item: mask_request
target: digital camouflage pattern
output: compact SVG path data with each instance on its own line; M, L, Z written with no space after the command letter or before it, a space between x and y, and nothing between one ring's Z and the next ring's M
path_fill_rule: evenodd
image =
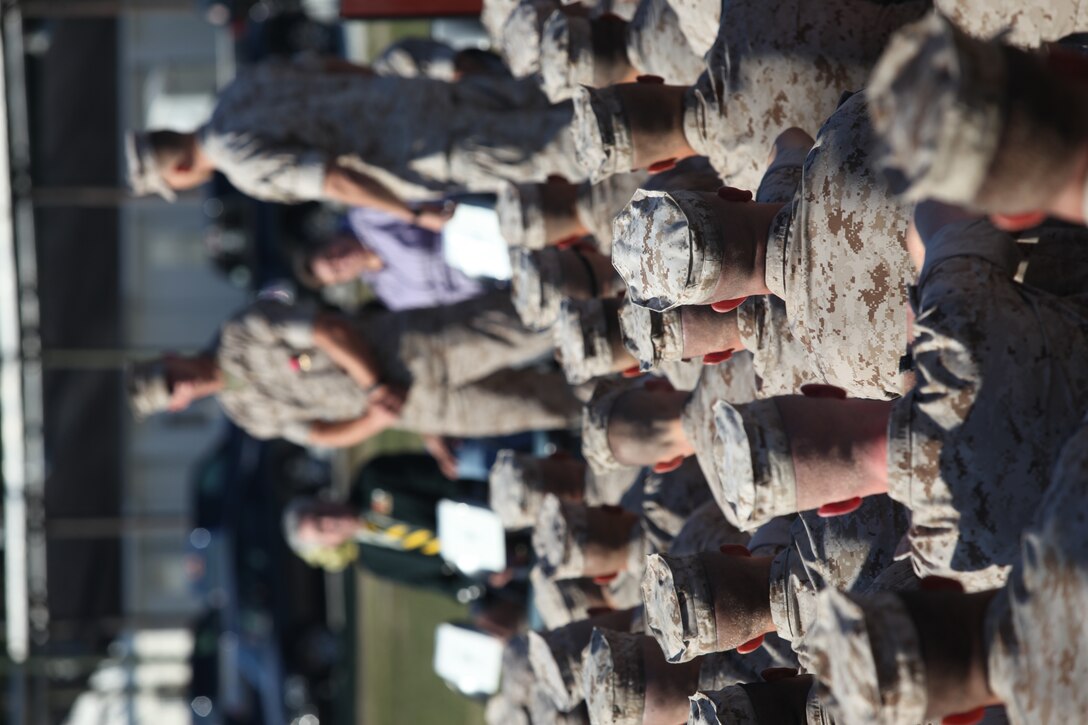
M508 300L500 294L486 296L442 308L365 314L357 318L356 327L373 353L383 381L409 387L398 424L411 431L458 436L498 435L502 432L567 427L577 416L579 405L559 374L538 372L529 368L515 369L552 349L548 336L529 332L519 325ZM324 353L312 345L313 310L270 299L257 301L223 325L216 355L228 384L218 397L227 415L257 438L283 437L304 442L314 421L352 420L366 412L366 393Z
M557 579L569 579L581 577L585 569L585 548L588 534L585 504L563 501L553 495L549 494L544 497L532 534L532 545L537 557L538 564L548 575Z
M714 500L710 500L697 508L688 518L683 527L673 540L668 549L670 555L681 557L704 551L717 551L722 545L731 544L748 545L750 536L729 523Z
M818 595L816 620L807 638L813 661L813 672L817 675L820 698L837 721L844 724L905 725L925 722L927 700L925 670L919 638L913 620L897 594L881 593L859 597L828 588Z
M582 653L589 643L594 627L635 634L643 633L643 620L639 609L612 612L589 619L573 622L563 627L549 631L529 633L530 661L539 687L548 694L555 706L564 711L571 710L585 700L582 679Z
M679 557L672 555L652 555L648 558L642 582L642 593L645 610L647 633L653 636L661 647L666 660L673 663L689 661L697 656L719 651L712 584L700 553L691 556Z
M689 698L690 708L687 725L759 725L759 721L747 693L739 684L716 691L708 692L698 692Z
M629 125L623 106L614 88L591 89L579 88L573 96L574 115L572 124L576 154L582 175L588 176L592 181L599 181L612 175L627 172L634 168L634 157Z
M826 382L813 362L813 357L794 334L790 326L784 301L772 295L749 297L737 310L737 321L740 340L751 355L753 369L756 376L757 397L764 398L798 393L804 384Z
M489 472L488 485L490 507L500 519L507 530L516 530L531 527L536 520L544 495L544 485L537 459L532 455L505 449L499 452Z
M766 284L773 294L784 300L791 329L810 353L825 381L844 389L850 396L880 399L896 398L904 392L904 380L899 368L907 343L907 288L915 274L904 243L911 212L889 193L882 179L871 169L869 151L875 143L862 94L849 98L823 126L805 162L802 186L792 205L778 213L767 241Z
M990 38L1001 35L1003 42L1025 47L1036 47L1047 41L1056 41L1072 33L1088 31L1088 4L1081 0L1049 0L1045 3L1027 4L1011 0L933 0L936 9L968 33L978 38Z
M696 460L688 459L678 469L665 473L650 472L645 478L643 499L641 505L641 524L649 545L649 552L668 551L676 537L680 534L689 518L704 504L711 501L710 493Z
M583 688L591 722L595 725L642 725L646 686L643 653L644 635L629 634L596 628L584 653L582 666Z
M811 135L836 108L843 93L865 87L868 74L895 29L922 16L930 3L919 0L889 4L871 2L795 0L773 3L756 0L727 0L721 4L721 20L715 45L706 56L706 70L690 90L684 102L684 135L695 152L707 157L730 185L754 189L759 182L772 141L786 128L798 125Z
M970 592L1002 586L1018 554L1019 539L1042 500L1060 447L1078 424L1088 402L1088 374L1078 362L1088 351L1088 319L1083 295L1058 298L1018 284L1012 280L1019 258L1012 238L982 221L946 225L927 245L927 260L912 299L915 312L913 354L917 383L912 391L894 405L888 429L889 495L911 509L910 549L919 576L936 575L958 579Z
M680 19L673 6L673 0L642 0L627 30L627 55L632 67L641 75L653 75L663 78L669 85L688 85L696 81L703 70L702 55L694 51L681 26Z
M540 72L540 44L541 32L549 16L560 8L560 3L555 0L519 0L509 13L503 23L498 46L512 73L517 77L531 76Z
M683 429L691 445L695 448L697 461L712 491L718 472L713 440L716 436L713 411L716 403L721 400L729 400L741 403L751 401L755 395L755 376L750 355L741 353L720 364L705 367L699 383L685 407L682 416ZM734 517L731 509L721 508L729 523L743 530Z
M520 184L509 182L501 188L497 196L495 208L502 236L510 247L521 247L529 249L540 249L547 245L546 230L540 185L536 183Z
M1088 429L1082 424L1064 447L1054 471L1051 486L1021 544L1021 556L1005 588L997 594L988 607L985 626L990 688L1003 702L1012 725L1052 725L1078 721L1088 709L1088 695L1081 684L1088 675L1088 665L1083 656L1088 639L1083 613L1088 589L1088 509Z
M714 432L711 447L715 470L713 478L708 478L713 496L727 516L735 517L741 530L750 530L760 527L774 518L791 514L797 510L796 484L791 446L775 399L765 399L735 406L724 400L716 402L713 410Z
M677 16L679 25L695 56L701 59L711 48L715 42L720 24L722 4L721 0L669 0L669 4Z
M684 129L688 143L698 153L706 156L730 185L753 190L758 184L772 141L785 129L794 125L812 133L834 112L843 93L864 88L869 72L892 32L904 24L920 17L930 5L922 0L886 4L845 0L790 0L771 4L757 0L726 0L722 3L718 36L706 59L706 69L685 98Z
M371 69L378 74L402 77L424 77L442 81L455 81L456 70L454 60L457 53L452 47L442 42L423 37L410 37L401 39L387 46L370 64Z
M290 203L324 198L325 166L333 159L369 175L403 199L425 199L460 190L496 191L504 178L516 181L544 180L548 174L560 174L577 181L582 177L574 160L571 105L517 107L503 91L503 83L518 83L490 77L449 84L425 78L405 78L326 72L301 66L268 63L249 69L220 92L213 116L199 132L203 150L239 190L257 199Z
M534 607L539 614L546 629L555 629L587 618L591 607L596 606L590 598L591 591L600 588L588 579L576 579L558 580L550 577L538 563L530 571L530 582Z
M870 591L879 578L893 563L897 545L909 528L909 515L905 508L884 495L867 497L858 510L841 516L823 517L812 511L800 513L791 526L791 544L772 560L770 582L770 602L772 618L779 636L790 641L795 650L804 651L803 638L815 618L816 594L826 588L862 593Z
M650 178L645 172L634 171L632 172L615 174L595 183L583 182L579 187L576 206L579 219L594 237L598 251L607 256L611 256L613 219L622 210L636 190L646 184Z
M531 701L534 682L534 677L529 662L529 647L527 635L519 634L510 639L503 650L501 692L510 702L523 706L528 706Z

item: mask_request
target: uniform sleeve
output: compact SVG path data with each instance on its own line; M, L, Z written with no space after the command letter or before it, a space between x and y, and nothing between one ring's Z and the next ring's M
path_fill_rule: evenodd
M313 328L315 309L310 303L289 304L276 299L258 299L224 326L220 346L264 345L284 344L295 349L305 350L313 348Z
M233 185L246 194L261 200L283 203L298 203L323 199L327 164L329 160L324 153L308 147L270 142L249 134L231 133L206 141L208 152L215 160L218 169L227 176Z
M756 201L762 203L786 203L790 202L801 183L804 163L808 153L808 149L792 147L781 151L765 172L756 195Z

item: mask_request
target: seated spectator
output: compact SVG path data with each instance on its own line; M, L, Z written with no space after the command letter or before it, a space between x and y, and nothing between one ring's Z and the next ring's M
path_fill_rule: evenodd
M396 310L444 306L474 297L484 292L484 285L448 265L444 259L441 235L379 210L361 207L350 210L346 216L344 227L325 244L316 250L307 250L298 256L295 271L301 282L315 289L360 280L367 284L386 308Z

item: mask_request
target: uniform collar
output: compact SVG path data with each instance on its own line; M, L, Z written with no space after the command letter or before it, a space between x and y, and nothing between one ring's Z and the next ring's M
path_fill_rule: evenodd
M765 282L768 289L774 295L785 300L786 294L786 284L785 277L786 257L793 213L793 204L787 203L779 210L771 221L766 244L765 267Z

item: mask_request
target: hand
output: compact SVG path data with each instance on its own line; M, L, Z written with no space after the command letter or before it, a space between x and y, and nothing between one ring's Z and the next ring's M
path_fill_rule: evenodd
M429 454L434 458L444 476L451 480L457 480L459 471L456 458L444 437L435 435L423 435L423 441L424 445Z
M382 384L372 389L369 396L369 403L371 407L382 409L398 417L406 399L407 391L402 387L394 385Z
M451 204L445 205L429 205L421 208L415 217L413 223L417 226L436 232L440 232L445 225L452 217L455 206Z

